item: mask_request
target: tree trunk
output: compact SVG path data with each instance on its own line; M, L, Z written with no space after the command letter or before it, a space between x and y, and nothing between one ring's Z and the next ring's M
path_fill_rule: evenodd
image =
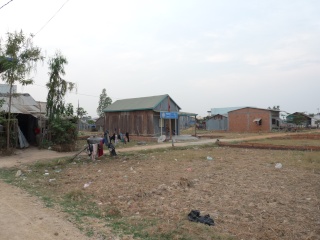
M10 83L9 98L9 107L8 112L7 127L6 131L7 135L7 150L11 149L10 148L10 126L11 110L12 94L12 83Z

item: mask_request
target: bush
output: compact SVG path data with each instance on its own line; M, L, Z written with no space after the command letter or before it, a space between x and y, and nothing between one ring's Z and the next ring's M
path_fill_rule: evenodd
M75 144L77 137L78 132L75 118L69 119L64 119L58 118L53 120L52 120L50 124L51 140L53 143L58 145L61 144Z

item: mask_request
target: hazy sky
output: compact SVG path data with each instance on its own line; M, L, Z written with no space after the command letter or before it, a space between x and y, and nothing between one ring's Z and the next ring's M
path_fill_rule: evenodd
M0 10L0 35L2 40L6 40L6 33L22 29L24 33L36 34L33 40L35 45L41 48L47 57L52 57L58 49L70 61L66 68L65 80L77 83L79 91L67 94L66 102L77 106L78 102L93 118L97 115L96 110L102 89L106 88L107 94L114 100L168 94L181 107L181 111L196 113L204 117L211 108L242 106L252 106L263 108L280 104L281 109L288 112L303 111L310 113L316 113L320 107L320 0L157 0L94 0L90 1L76 0L14 0ZM44 86L48 81L47 59L43 64L38 64L38 71L34 75L35 84L27 87L18 87L18 92L28 92L38 101L46 101L47 90ZM0 0L0 7L10 1ZM62 5L64 7L55 15ZM49 19L54 16L46 26Z

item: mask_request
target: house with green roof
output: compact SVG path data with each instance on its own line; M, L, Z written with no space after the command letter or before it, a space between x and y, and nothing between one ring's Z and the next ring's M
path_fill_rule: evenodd
M104 121L104 130L109 130L110 134L114 132L119 133L119 132L123 133L127 132L131 135L148 136L158 136L168 134L171 125L171 130L178 134L179 134L179 128L178 119L165 119L159 116L161 112L176 112L179 116L180 106L167 94L163 95L118 100L104 109L105 116Z

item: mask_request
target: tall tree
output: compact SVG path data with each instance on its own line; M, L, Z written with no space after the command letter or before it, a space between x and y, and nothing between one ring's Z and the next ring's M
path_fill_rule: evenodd
M49 59L48 63L49 67L49 81L46 85L48 89L47 102L47 114L50 121L54 119L59 117L65 111L64 98L68 90L70 91L74 88L75 84L67 81L62 78L65 74L64 66L69 62L67 60L58 50L53 57Z
M77 111L77 114L80 119L87 115L87 111L83 110L85 109L81 107L78 107L76 111Z
M10 130L11 112L12 92L12 88L14 84L19 83L23 85L28 85L33 83L33 78L28 78L31 72L36 70L36 63L39 61L43 61L44 58L41 53L41 49L37 47L33 46L32 35L28 37L21 31L19 32L7 33L7 37L6 42L3 46L1 41L0 44L0 53L2 65L5 65L4 71L1 75L1 79L9 85L9 104L7 124L7 149L11 148L10 147Z
M3 114L4 116L3 112L0 111L0 123L1 125L4 119L4 118ZM5 100L4 99L0 99L0 110L1 108L5 102Z
M303 115L300 113L295 113L297 114L292 114L287 116L287 122L290 123L294 124L298 126L300 126L304 124L306 124L307 118Z
M102 117L104 113L103 110L112 103L112 99L111 98L107 96L106 90L107 89L103 88L102 93L100 95L99 104L97 109L97 113L99 117Z
M75 84L67 81L62 78L65 74L64 66L68 63L66 57L63 56L60 51L57 51L53 57L49 59L48 63L49 67L49 82L46 84L48 89L47 102L47 113L49 120L49 126L51 133L51 141L55 144L63 146L74 145L76 140L77 135L76 118L70 119L66 119L60 117L63 115L68 114L73 111L73 106L69 104L65 107L64 99L66 94L68 90L70 91L74 88ZM64 147L60 148L64 150Z
M66 116L73 116L74 114L74 108L72 103L68 103L66 106L65 113Z

